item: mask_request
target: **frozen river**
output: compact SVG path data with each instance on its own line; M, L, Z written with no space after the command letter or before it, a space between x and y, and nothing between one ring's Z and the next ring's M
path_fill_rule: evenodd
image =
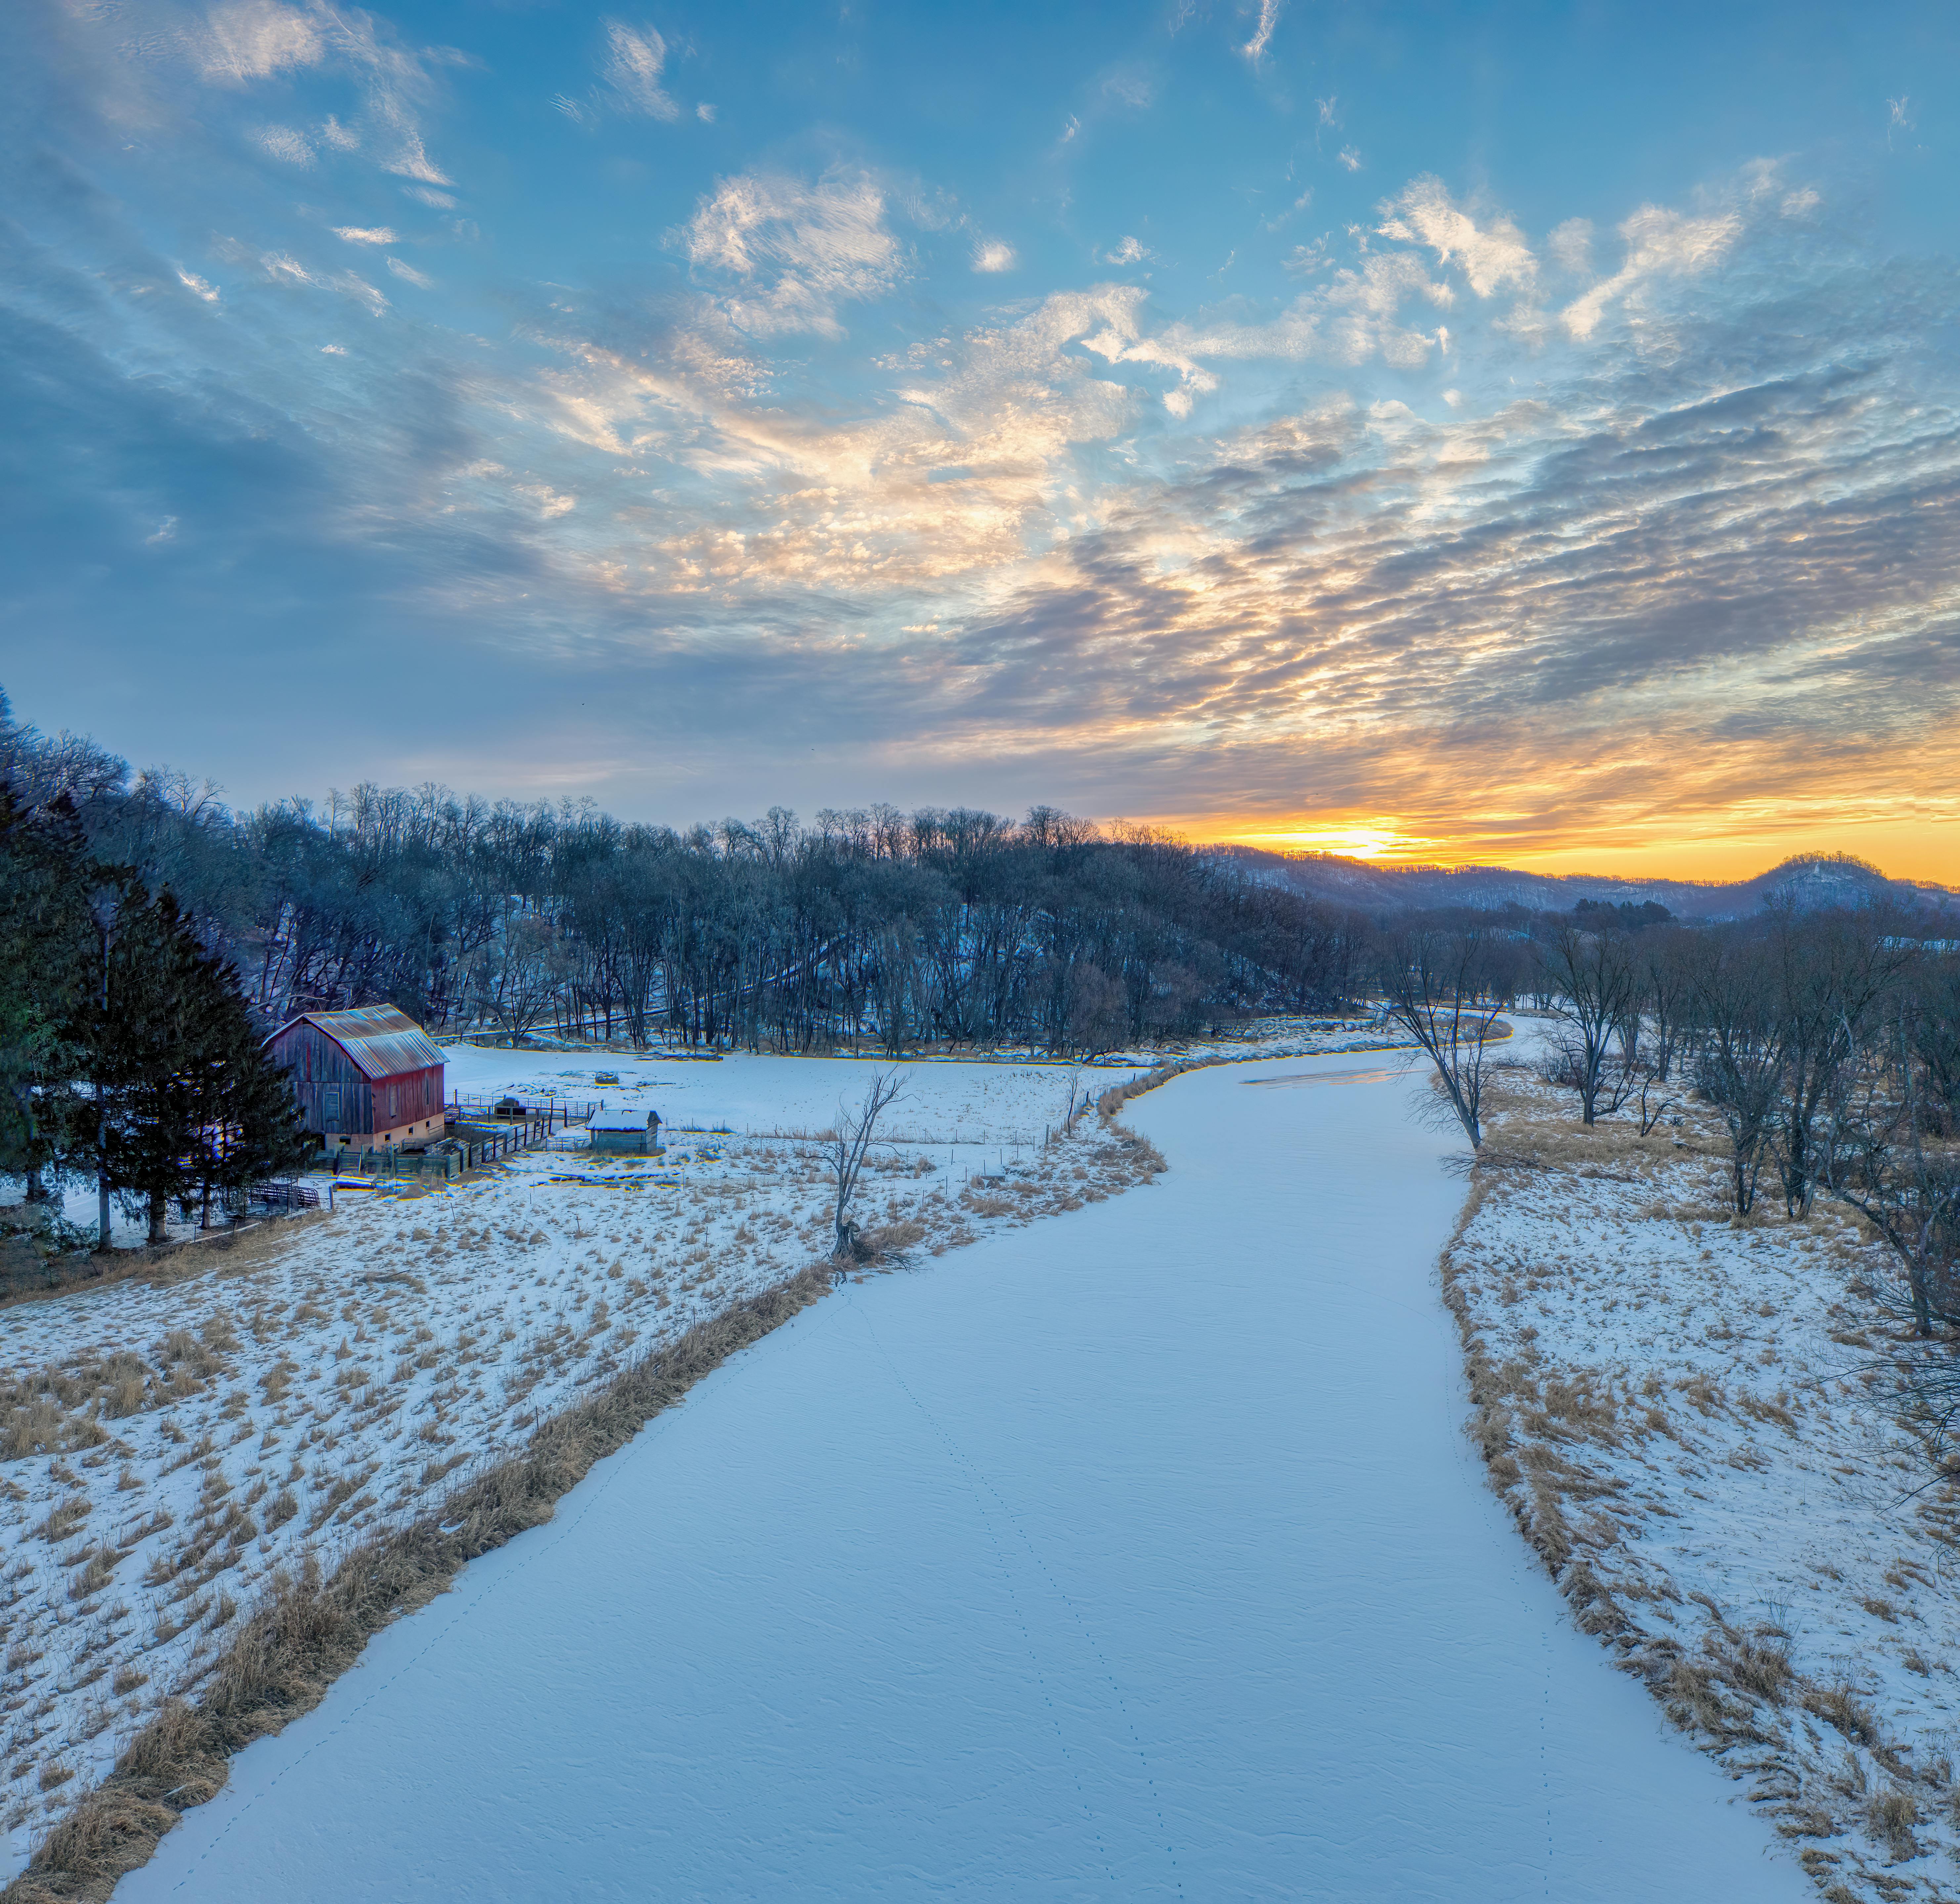
M1666 1732L1650 1701L1580 1634L1486 1487L1466 1439L1459 1354L1433 1272L1463 1191L1439 1166L1446 1142L1408 1118L1409 1082L1339 1057L1194 1073L1129 1108L1173 1166L1157 1185L831 1297L711 1378L562 1502L555 1521L470 1567L453 1593L380 1636L317 1712L240 1758L226 1792L189 1817L119 1900L830 1899L1792 1899L1814 1894L1722 1774Z

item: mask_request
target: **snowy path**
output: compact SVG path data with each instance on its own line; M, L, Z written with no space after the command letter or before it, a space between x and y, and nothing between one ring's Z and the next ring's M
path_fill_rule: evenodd
M710 1380L566 1500L554 1523L471 1567L455 1592L380 1636L317 1712L237 1760L227 1791L187 1819L118 1899L823 1898L1800 1899L1812 1889L1713 1767L1664 1733L1650 1701L1575 1631L1484 1486L1466 1440L1454 1334L1431 1285L1462 1188L1437 1167L1443 1140L1408 1120L1406 1084L1373 1073L1303 1086L1247 1081L1360 1069L1338 1057L1195 1073L1130 1108L1173 1166L1158 1185L830 1298Z

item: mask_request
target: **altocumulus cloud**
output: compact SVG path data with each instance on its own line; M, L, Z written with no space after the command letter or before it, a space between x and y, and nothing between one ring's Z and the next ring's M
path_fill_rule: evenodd
M690 187L668 208L657 289L499 282L499 330L456 305L462 174L443 134L447 59L364 13L256 0L189 15L132 7L142 32L62 8L34 17L88 87L36 106L49 156L11 173L0 322L0 466L21 504L1 525L13 631L59 623L138 666L162 631L219 676L293 656L464 656L510 707L559 679L680 777L732 761L743 780L844 733L865 773L987 766L1101 809L1239 811L1363 806L1437 836L1471 828L1496 852L1586 823L1631 838L1657 814L1923 799L1927 750L1951 743L1958 714L1960 436L1939 327L1960 288L1945 262L1873 258L1831 229L1828 191L1777 166L1752 167L1675 203L1589 207L1545 232L1429 173L1377 179L1354 234L1314 240L1278 296L1167 305L1132 278L1170 275L1138 239L1102 239L1075 283L1047 282L959 205L855 158L781 149ZM721 137L673 101L674 47L644 20L606 18L576 56L579 112L662 145ZM156 150L196 150L226 214L164 244L124 172L109 189L72 154L119 151L133 125ZM1235 30L1246 84L1277 55L1274 7Z

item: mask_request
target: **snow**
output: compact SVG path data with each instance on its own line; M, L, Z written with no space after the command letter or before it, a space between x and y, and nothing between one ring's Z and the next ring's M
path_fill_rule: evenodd
M873 1066L848 1060L749 1057L636 1066L634 1088L595 1092L592 1059L461 1050L451 1060L462 1092L555 1086L565 1095L651 1104L675 1125L733 1125L729 1136L671 1130L663 1158L587 1159L582 1131L460 1184L338 1197L335 1211L243 1232L231 1249L189 1248L162 1260L154 1273L0 1307L0 1642L6 1647L0 1775L8 1873L169 1694L195 1693L267 1575L312 1546L330 1559L353 1540L438 1503L473 1461L518 1446L539 1419L578 1400L631 1358L830 1251L832 1233L816 1133L862 1098ZM1112 1194L1150 1167L1088 1117L1048 1147L1081 1082L1066 1065L940 1063L905 1065L905 1087L870 1155L854 1213L864 1229L926 1252Z
M241 1755L222 1794L191 1812L118 1899L811 1896L1798 1899L1809 1886L1714 1767L1668 1735L1653 1703L1580 1632L1488 1489L1467 1440L1459 1353L1436 1275L1464 1190L1440 1165L1449 1140L1410 1117L1414 1083L1348 1058L1198 1071L1125 1112L1172 1161L1155 1184L833 1295L709 1378L564 1500L554 1521L469 1566L450 1593L380 1635L317 1711Z
M581 1130L457 1186L412 1182L377 1197L339 1195L336 1209L179 1252L135 1276L0 1307L0 1640L6 1654L0 1693L0 1874L11 1874L167 1696L196 1694L269 1574L313 1547L329 1562L350 1542L438 1505L474 1461L511 1451L542 1417L579 1400L622 1365L714 1310L828 1254L832 1238L817 1135L861 1098L878 1064L863 1060L501 1051L460 1044L446 1054L458 1092L656 1108L667 1120L665 1155L656 1159L581 1155ZM881 1127L854 1214L888 1246L937 1254L994 1229L1099 1200L1147 1175L1152 1161L1083 1118L1059 1142L1069 1105L1161 1060L1151 1051L1087 1069L1023 1056L903 1063L904 1091ZM1181 1056L1337 1048L1380 1042L1365 1023L1269 1021L1232 1041L1181 1047Z
M1960 1665L1952 1601L1960 1491L1893 1416L1888 1357L1903 1342L1873 1294L1894 1276L1885 1254L1828 1200L1792 1221L1768 1181L1749 1222L1731 1222L1726 1142L1713 1112L1688 1099L1644 1142L1624 1117L1583 1132L1571 1096L1512 1074L1496 1095L1474 1209L1449 1254L1449 1273L1504 1410L1516 1511L1542 1538L1570 1542L1567 1584L1583 1565L1599 1597L1573 1600L1619 1654L1653 1680L1801 1844L1819 1880L1853 1899L1949 1893L1960 1839L1954 1759L1960 1753ZM1874 1801L1902 1793L1916 1814L1902 1836L1874 1820ZM1764 1654L1786 1661L1789 1676L1772 1697L1759 1667Z

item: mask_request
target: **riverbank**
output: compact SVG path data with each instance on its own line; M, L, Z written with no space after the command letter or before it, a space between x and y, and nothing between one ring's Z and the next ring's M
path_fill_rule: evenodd
M281 1574L332 1573L342 1556L439 1510L468 1476L519 1454L552 1418L584 1404L646 1356L829 1254L832 1230L819 1132L865 1089L866 1067L846 1061L735 1057L713 1066L642 1069L629 1095L661 1106L675 1130L654 1165L584 1171L583 1152L531 1152L463 1185L341 1199L338 1209L251 1231L229 1247L130 1260L103 1280L0 1308L0 1786L10 1877L172 1699L203 1699L259 1603ZM930 1254L1101 1200L1148 1178L1157 1162L1120 1127L1068 1111L1081 1085L1053 1066L908 1066L896 1117L873 1149L854 1213L874 1249ZM502 1053L510 1084L536 1086L536 1057Z
M1410 1082L1349 1060L1201 1070L1125 1111L1173 1166L1147 1190L978 1241L918 1276L875 1278L815 1305L721 1369L579 1485L551 1524L469 1565L450 1594L381 1632L314 1712L239 1757L226 1790L189 1817L118 1896L380 1899L408 1892L908 1896L936 1887L995 1896L1799 1897L1806 1887L1710 1767L1662 1736L1645 1700L1570 1625L1471 1464L1456 1347L1433 1279L1463 1193L1442 1167L1446 1140L1410 1120Z
M1490 1476L1583 1625L1747 1792L1833 1902L1960 1896L1960 1638L1952 1594L1960 1575L1960 1489L1890 1412L1899 1328L1875 1297L1893 1273L1885 1253L1828 1202L1792 1221L1769 1189L1750 1219L1734 1222L1726 1195L1727 1146L1712 1111L1688 1098L1645 1140L1624 1117L1583 1129L1571 1098L1525 1073L1504 1073L1491 1098L1485 1152L1444 1269L1446 1294L1459 1321Z

